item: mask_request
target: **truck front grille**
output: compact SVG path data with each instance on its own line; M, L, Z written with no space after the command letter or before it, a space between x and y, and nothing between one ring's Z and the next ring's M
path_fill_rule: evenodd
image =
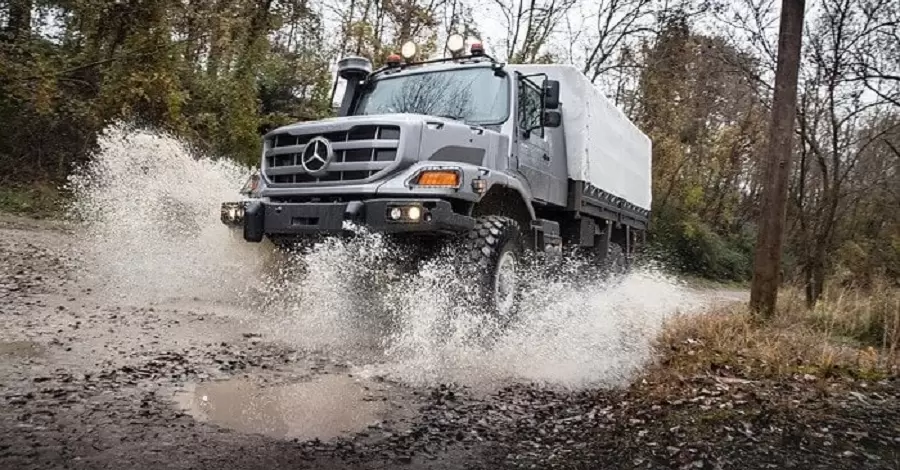
M274 184L309 184L353 181L360 182L374 177L387 169L396 161L400 137L400 130L399 126L361 125L343 131L294 135L286 133L273 136L269 141L269 148L265 153L263 171L268 180ZM323 174L311 175L303 169L301 158L307 144L314 138L320 136L330 140L334 153L334 158Z

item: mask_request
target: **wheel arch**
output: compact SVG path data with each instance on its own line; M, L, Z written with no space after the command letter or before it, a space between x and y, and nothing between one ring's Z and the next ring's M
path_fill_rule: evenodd
M528 197L521 188L500 184L494 184L489 189L474 205L472 209L472 216L477 218L482 216L493 215L510 217L521 225L520 229L527 232L532 222L536 217L534 209L530 203Z

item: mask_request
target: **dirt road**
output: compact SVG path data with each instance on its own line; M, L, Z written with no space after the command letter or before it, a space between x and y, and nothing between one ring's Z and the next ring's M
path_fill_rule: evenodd
M888 404L858 411L851 402L825 424L811 414L783 414L779 404L788 397L744 390L744 385L696 382L666 400L641 399L640 384L625 389L586 387L570 392L550 385L528 385L526 379L484 389L453 381L403 381L359 365L359 355L286 341L285 331L301 335L305 325L288 326L283 321L267 328L249 318L246 303L198 295L156 296L157 291L147 291L150 301L111 297L104 288L120 279L91 276L77 268L83 260L70 229L61 224L5 216L0 219L0 468L146 469L459 468L729 468L739 464L745 468L898 468L894 446L898 446L896 394L875 388L860 400ZM714 427L691 422L689 402L725 411ZM741 298L742 292L720 292L705 301ZM840 426L840 436L816 426ZM864 452L844 445L864 440ZM810 401L798 401L794 408L803 411ZM515 370L529 370L530 364L516 364ZM872 432L872 420L885 424Z

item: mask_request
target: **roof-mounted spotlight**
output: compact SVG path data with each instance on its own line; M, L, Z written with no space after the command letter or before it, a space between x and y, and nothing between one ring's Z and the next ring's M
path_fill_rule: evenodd
M451 53L456 54L462 51L465 47L465 42L464 37L458 34L454 34L448 37L447 44L447 48Z
M415 43L411 41L409 41L402 45L401 54L406 60L412 60L415 56L417 51L417 47Z

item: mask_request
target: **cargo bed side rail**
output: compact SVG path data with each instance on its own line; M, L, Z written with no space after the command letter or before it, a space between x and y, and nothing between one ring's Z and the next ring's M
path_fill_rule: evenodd
M568 209L586 215L620 224L639 230L648 230L650 211L639 207L583 181L569 180L569 185Z

